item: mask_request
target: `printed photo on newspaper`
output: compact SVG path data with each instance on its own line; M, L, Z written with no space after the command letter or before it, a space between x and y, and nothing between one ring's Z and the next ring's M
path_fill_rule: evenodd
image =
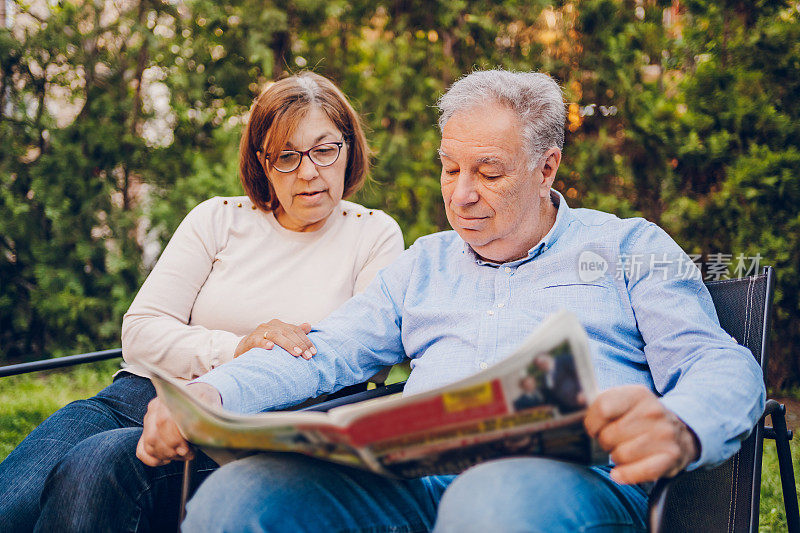
M334 408L327 412L297 411L273 412L244 415L201 403L187 392L184 384L165 376L155 368L149 368L158 395L170 410L186 439L220 462L262 451L300 453L394 477L408 478L434 474L456 474L477 463L501 457L537 455L585 464L606 464L608 457L585 432L582 422L586 407L598 393L586 333L574 315L565 310L548 317L509 357L477 374L426 393L405 396L401 393Z

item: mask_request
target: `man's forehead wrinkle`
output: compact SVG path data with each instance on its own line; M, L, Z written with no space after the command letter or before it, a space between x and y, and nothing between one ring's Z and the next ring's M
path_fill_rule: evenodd
M440 155L454 160L459 152L467 151L471 156L475 157L474 161L487 162L503 162L507 159L513 158L514 150L509 146L503 146L496 144L480 144L452 138L443 138L441 146L438 151ZM445 150L445 144L452 146L456 150ZM477 155L473 154L478 151Z
M475 157L470 157L468 161L460 160L454 155L439 148L438 153L441 159L446 159L462 165L466 164L473 169L477 169L482 166L489 166L498 167L501 171L506 172L516 169L517 165L513 157L509 154L505 157L494 155L482 155ZM490 147L495 151L507 151L495 146Z

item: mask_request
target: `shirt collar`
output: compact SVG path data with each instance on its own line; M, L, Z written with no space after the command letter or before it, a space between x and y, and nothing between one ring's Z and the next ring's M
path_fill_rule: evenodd
M512 262L502 263L502 266L514 267L536 258L542 253L553 245L556 241L564 232L569 225L572 217L569 206L561 193L551 188L550 193L551 200L557 207L557 214L556 219L553 225L546 235L533 247L529 250L526 256ZM479 257L466 242L463 242L465 252L473 257L477 264L482 265L499 266L501 263L487 261Z

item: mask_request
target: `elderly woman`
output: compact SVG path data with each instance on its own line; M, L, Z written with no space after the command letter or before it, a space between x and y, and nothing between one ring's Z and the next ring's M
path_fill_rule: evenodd
M342 200L360 189L368 169L368 150L358 117L341 91L325 77L306 72L273 83L255 99L240 145L240 175L247 197L213 198L195 207L180 225L123 319L122 340L125 365L111 385L92 398L68 404L41 424L0 465L0 531L25 531L33 528L67 530L158 530L177 526L177 502L181 466L147 467L135 459L135 450L147 405L156 394L139 363L148 362L183 380L195 378L254 347L272 348L275 344L307 359L317 351L305 335L313 324L367 285L379 270L392 261L403 249L402 235L396 222L384 213ZM196 482L217 466L209 459L198 453ZM104 486L112 477L130 482Z

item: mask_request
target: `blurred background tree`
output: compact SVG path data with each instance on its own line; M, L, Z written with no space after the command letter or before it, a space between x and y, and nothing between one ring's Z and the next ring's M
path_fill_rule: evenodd
M0 364L118 345L121 317L172 231L190 208L209 196L242 194L237 175L237 140L250 103L265 84L291 72L310 68L337 81L364 117L374 155L373 180L355 200L386 210L401 223L408 245L421 235L447 228L439 194L435 100L451 83L470 69L497 67L550 72L563 85L569 111L566 149L556 185L574 206L594 207L625 216L643 216L660 224L705 265L715 263L730 275L755 266L753 259L777 267L778 287L771 379L776 388L800 384L800 369L791 354L800 344L800 147L800 5L795 1L685 0L453 1L238 0L224 4L210 1L11 2L0 37Z

